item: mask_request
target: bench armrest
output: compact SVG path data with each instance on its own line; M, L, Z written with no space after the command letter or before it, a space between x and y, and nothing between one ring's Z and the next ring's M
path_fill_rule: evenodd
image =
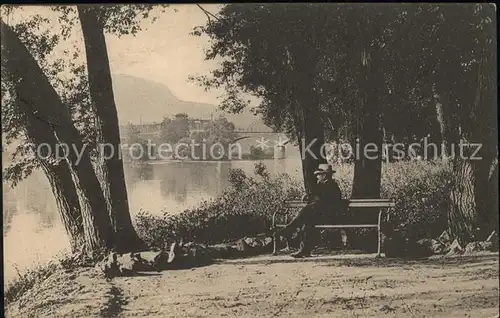
M303 202L299 200L292 200L294 201L288 200L284 200L282 201L284 208L282 209L280 209L274 212L272 216L272 224L273 228L275 227L276 223L276 217L279 215L285 215L287 214L290 207L288 204L288 203L293 202L301 203L305 205L306 203Z

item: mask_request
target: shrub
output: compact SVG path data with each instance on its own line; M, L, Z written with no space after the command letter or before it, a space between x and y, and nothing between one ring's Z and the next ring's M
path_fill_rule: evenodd
M448 162L438 161L406 161L382 164L381 197L395 199L395 207L389 211L389 222L384 222L383 233L390 236L391 230L398 228L399 234L404 239L417 240L421 238L438 237L447 227L447 215L450 205L450 194L451 166ZM376 231L372 229L355 229L347 231L352 247L374 252L377 247L377 238ZM375 215L371 215L371 220L377 219ZM360 222L366 222L365 218Z
M452 168L450 163L445 161L420 161L416 162L403 162L393 163L383 167L382 192L382 196L394 198L396 202L396 206L391 214L391 225L400 227L403 232L405 237L418 239L422 238L439 236L447 227L447 213L451 204L450 199Z
M4 297L5 305L8 305L13 302L17 300L33 287L35 284L40 282L46 279L56 271L58 267L57 263L53 262L50 262L27 270L22 274L18 272L18 276L10 281L6 287Z
M180 238L198 243L211 244L233 241L245 236L251 236L268 231L271 225L273 212L284 210L283 200L288 199L295 199L300 198L303 191L299 182L284 174L274 177L270 176L263 164L256 164L256 178L247 177L241 169L231 169L229 176L231 187L224 192L221 197L207 201L202 202L199 207L187 210L179 214L163 213L163 216L154 216L145 211L140 211L135 220L137 232L150 247L163 248L166 242Z
M6 286L4 297L5 305L7 305L18 300L27 292L37 284L41 283L59 270L70 271L85 266L94 265L98 259L94 260L87 257L83 252L71 253L61 252L50 261L46 263L35 264L21 272L17 267L17 276L11 279Z

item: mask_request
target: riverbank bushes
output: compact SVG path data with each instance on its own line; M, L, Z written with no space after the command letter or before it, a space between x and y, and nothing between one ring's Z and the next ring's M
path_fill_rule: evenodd
M411 241L415 241L424 238L436 238L447 228L447 214L450 208L450 199L452 168L450 161L406 161L390 163L382 165L381 197L395 199L395 207L389 211L389 219L384 218L382 232L389 235L396 228L403 239ZM376 231L369 229L355 229L347 231L356 235L350 235L352 247L372 252L377 250L377 238ZM344 189L350 191L352 187L352 174L344 185Z
M262 164L257 164L255 168L256 178L246 176L242 170L238 169L231 170L229 176L230 188L225 191L222 196L212 200L203 202L196 208L187 210L177 214L166 212L159 216L153 215L146 211L140 211L135 220L137 231L149 246L162 248L165 243L175 239L182 239L199 243L214 244L236 240L245 236L250 236L268 231L271 225L271 218L274 212L284 208L283 199L292 199L300 197L302 191L300 183L284 173L276 177L271 177Z
M231 185L221 197L201 203L198 207L176 214L165 212L160 216L151 214L147 211L140 211L134 221L137 231L149 246L163 248L165 244L176 239L206 244L214 244L233 241L243 237L268 232L271 225L273 212L284 210L283 199L299 199L303 193L302 183L286 174L271 177L263 165L260 163L255 165L255 177L246 176L241 169L232 170L229 177ZM390 226L400 228L408 238L436 237L446 228L447 212L450 206L449 197L451 174L451 167L448 162L438 161L414 161L384 164L382 172L382 197L394 198L397 206L391 211L389 220ZM372 240L373 229L350 230L349 239L355 248L371 250L376 247L376 239ZM353 165L335 166L336 171L335 177L345 198L349 197L352 187Z

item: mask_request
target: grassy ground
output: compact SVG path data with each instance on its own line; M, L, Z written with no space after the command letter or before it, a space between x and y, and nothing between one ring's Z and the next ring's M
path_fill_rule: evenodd
M309 259L296 260L286 256L263 256L241 260L225 261L205 267L187 270L166 271L161 273L145 273L141 276L116 278L110 282L100 278L92 270L81 270L69 273L58 272L33 289L8 308L7 317L69 316L75 317L104 316L219 317L223 316L240 317L420 317L493 317L498 314L499 298L499 253L485 253L481 255L411 261L384 259L375 259L373 255L356 255L316 256Z

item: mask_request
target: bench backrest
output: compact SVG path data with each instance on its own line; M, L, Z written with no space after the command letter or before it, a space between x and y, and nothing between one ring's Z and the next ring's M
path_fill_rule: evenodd
M381 198L377 199L357 199L343 200L348 202L348 208L358 208L362 207L371 208L389 208L395 206L395 201L391 199L384 199ZM285 205L290 208L299 208L303 207L308 203L298 200L288 200L290 201L285 201Z

